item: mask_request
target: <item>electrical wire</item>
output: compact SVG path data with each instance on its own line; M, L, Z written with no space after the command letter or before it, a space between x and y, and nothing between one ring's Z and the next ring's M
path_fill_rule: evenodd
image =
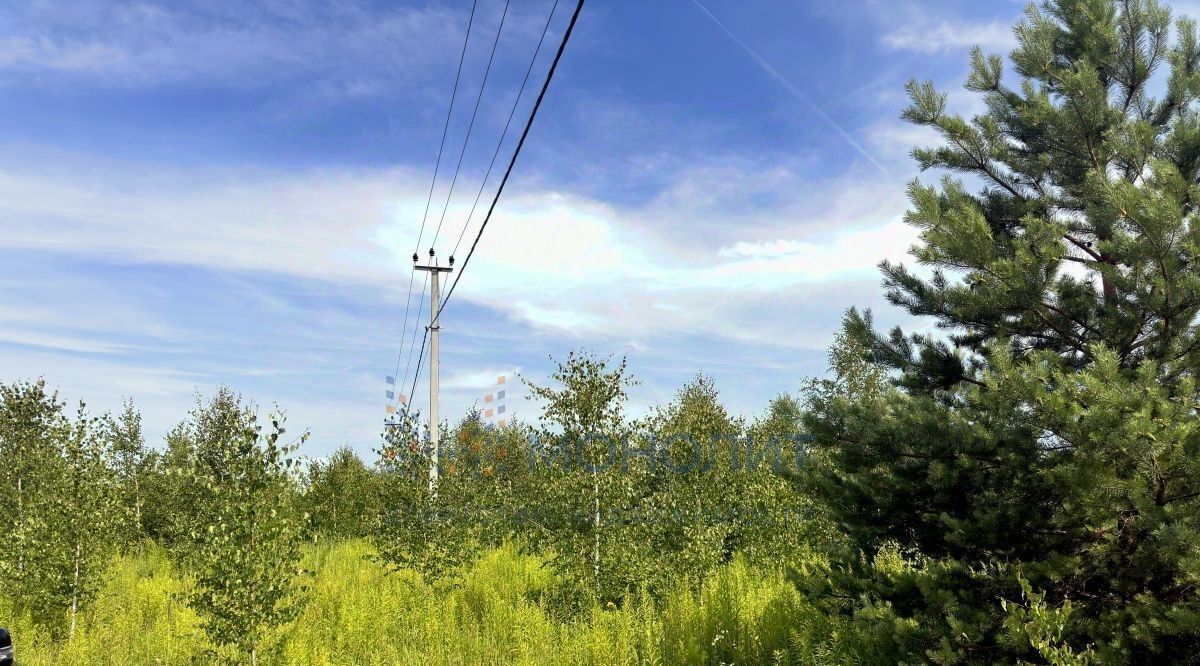
M453 176L442 212L431 245L435 246L446 216L467 149L473 128L494 60L497 48L509 7L510 0L506 0L480 87Z
M404 374L399 377L401 383L401 388L408 375L409 369L412 365L413 354L416 344L416 335L417 329L420 325L420 318L423 308L425 298L425 294L428 287L429 274L425 272L425 279L423 284L417 316L409 346L409 351ZM411 390L407 397L410 405L413 399ZM400 352L403 353L403 347Z
M496 193L474 241L446 296L441 303L432 319L432 325L438 325L441 313L453 294L490 220L523 146L571 35L581 11L585 0L578 0L577 4L532 110Z
M418 238L414 252L419 251L437 178L445 142L460 81L463 65L475 14L478 0L473 0L467 31L461 52L454 85L441 140L434 172Z
M531 58L524 77L507 119L503 130L481 184L459 236L451 253L452 257L456 254L473 217L507 135L512 121L528 82L560 0L554 0L553 4L534 52Z
M407 365L403 376L399 374L400 362L403 357L404 345L404 341L407 336L407 323L411 305L412 285L416 271L414 266L410 273L410 278L406 300L406 306L404 320L402 324L402 334L400 346L397 356L395 368L392 374L393 381L398 379L401 383L407 375ZM393 398L389 402L390 405L396 405L400 401L394 389ZM398 383L394 386L402 386L402 384Z
M421 350L418 356L418 363L415 371L413 377L410 393L415 392L415 388L420 371L424 356L425 343L428 337L428 329L427 327L425 333L422 338ZM410 397L409 404L410 411L412 401ZM415 330L414 332L414 344L415 342Z

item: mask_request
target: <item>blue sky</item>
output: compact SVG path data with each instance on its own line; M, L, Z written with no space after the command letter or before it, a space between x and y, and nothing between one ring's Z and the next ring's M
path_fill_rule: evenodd
M0 381L43 376L68 399L112 410L127 396L142 408L153 444L203 394L225 383L260 404L285 408L292 430L312 430L308 453L317 456L345 443L368 455L383 419L384 383L400 352L409 270L470 5L467 0L410 3L337 0L18 1L0 10ZM587 6L495 217L443 318L443 415L458 417L503 372L544 378L553 357L579 347L630 358L635 414L663 402L698 371L713 376L731 410L752 417L773 397L824 371L825 350L845 307L872 306L883 324L906 321L881 298L877 262L903 258L914 234L902 224L905 184L918 175L906 152L932 137L899 121L906 79L931 79L952 95L951 106L970 114L980 105L961 89L971 44L1006 53L1023 6L1014 2L890 1L592 0ZM447 255L464 222L552 0L513 0L438 248ZM455 162L504 2L481 0L443 162ZM539 84L573 4L563 0L533 76ZM433 198L436 222L452 169L446 169ZM516 396L509 408L527 418L536 411Z

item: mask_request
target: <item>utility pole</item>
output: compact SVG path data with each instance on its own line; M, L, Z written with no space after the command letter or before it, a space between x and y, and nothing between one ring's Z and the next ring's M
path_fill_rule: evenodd
M429 264L424 266L418 265L414 269L429 272L431 280L431 303L429 332L430 336L429 386L430 396L430 405L429 409L432 452L429 475L430 491L436 492L439 469L439 441L440 437L439 418L439 339L440 325L439 321L440 293L439 282L440 274L452 272L453 256L449 261L450 266L438 266L434 249L429 249ZM418 258L414 253L414 264Z

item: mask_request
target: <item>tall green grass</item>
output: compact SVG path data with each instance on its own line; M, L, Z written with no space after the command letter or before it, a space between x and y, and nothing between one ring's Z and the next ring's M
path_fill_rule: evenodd
M302 614L276 637L277 649L265 662L284 664L669 664L844 663L850 656L839 653L829 621L815 612L780 573L755 569L739 561L718 570L698 591L682 587L658 601L637 595L622 607L593 608L566 618L551 604L558 582L544 559L507 546L487 553L454 584L428 584L413 572L390 573L370 559L373 549L362 541L310 547L304 565L313 571ZM12 627L21 665L184 664L201 660L207 646L194 614L176 599L188 587L161 552L152 550L142 555L115 560L104 592L84 616L74 641L57 640L14 613L10 600L0 598L0 625Z

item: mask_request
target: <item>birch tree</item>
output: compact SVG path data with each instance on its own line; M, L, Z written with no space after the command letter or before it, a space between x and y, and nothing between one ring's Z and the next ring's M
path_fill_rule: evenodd
M630 499L632 488L619 482L620 463L630 434L624 415L628 387L635 383L628 373L625 359L616 362L584 352L572 351L549 377L559 387L541 386L524 379L532 395L541 402L543 428L540 434L542 464L547 465L547 490L552 502L563 507L565 513L558 545L565 559L562 564L581 581L584 561L590 569L589 586L596 600L620 598L624 587L604 568L605 524L605 504L623 504Z

